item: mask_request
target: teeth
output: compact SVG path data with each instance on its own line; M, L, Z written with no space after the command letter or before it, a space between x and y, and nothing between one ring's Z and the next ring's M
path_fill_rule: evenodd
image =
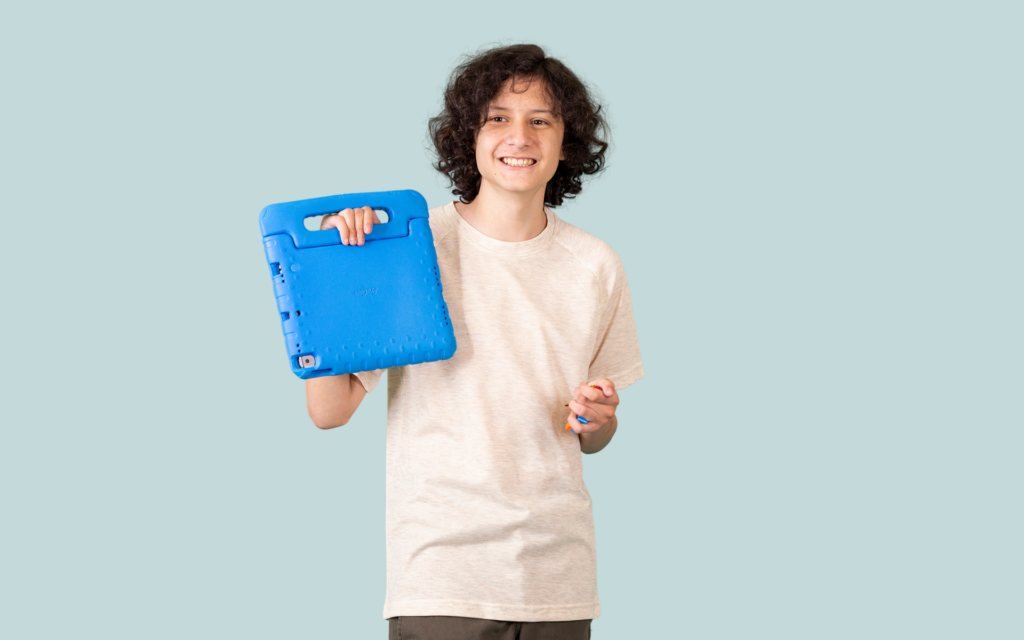
M535 163L535 160L529 159L522 159L502 158L501 160L506 164L512 166L529 166Z

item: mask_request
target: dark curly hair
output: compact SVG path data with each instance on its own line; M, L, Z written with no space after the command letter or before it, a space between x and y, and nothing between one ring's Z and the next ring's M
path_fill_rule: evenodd
M602 106L596 103L584 83L560 61L546 56L542 48L531 44L520 44L486 50L471 57L453 71L445 90L443 112L429 120L429 132L437 153L437 160L432 166L450 179L453 194L459 196L461 202L468 203L477 197L481 183L474 148L477 133L484 124L489 104L504 83L511 79L513 92L517 81L541 81L557 115L563 120L565 127L562 147L565 157L546 186L545 205L560 206L565 198L572 198L582 191L582 176L596 174L604 168L609 126L601 114Z

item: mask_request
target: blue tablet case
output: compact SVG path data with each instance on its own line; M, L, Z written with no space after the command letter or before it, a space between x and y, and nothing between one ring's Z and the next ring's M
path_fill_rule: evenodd
M425 198L414 190L339 195L270 205L260 212L260 225L292 373L303 379L449 359L456 351L455 337L444 299ZM388 222L375 225L362 246L341 244L338 229L309 231L304 227L304 218L365 206L387 211Z

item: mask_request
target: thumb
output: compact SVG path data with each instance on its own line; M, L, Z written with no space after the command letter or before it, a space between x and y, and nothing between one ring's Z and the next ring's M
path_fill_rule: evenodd
M588 386L597 388L601 390L606 397L610 397L614 394L614 390L611 385L609 385L607 380L594 380L596 381L588 382Z

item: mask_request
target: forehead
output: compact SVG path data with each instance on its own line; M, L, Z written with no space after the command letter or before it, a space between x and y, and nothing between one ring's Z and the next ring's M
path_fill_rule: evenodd
M539 79L515 78L513 88L513 80L505 81L489 104L489 109L543 110L548 111L554 111L554 106L544 81Z

